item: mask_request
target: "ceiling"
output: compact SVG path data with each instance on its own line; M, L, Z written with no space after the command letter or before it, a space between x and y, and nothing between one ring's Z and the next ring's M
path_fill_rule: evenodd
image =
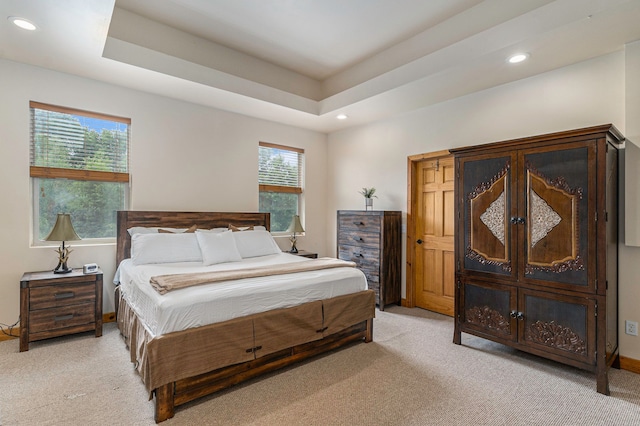
M25 17L39 27L31 33L17 28L7 19L0 20L0 58L25 63L255 117L324 132L330 132L375 121L623 49L625 44L640 39L640 0L215 0L3 0L0 4L0 15ZM527 61L512 66L505 58L520 51L531 55ZM336 120L338 113L347 114L348 120Z

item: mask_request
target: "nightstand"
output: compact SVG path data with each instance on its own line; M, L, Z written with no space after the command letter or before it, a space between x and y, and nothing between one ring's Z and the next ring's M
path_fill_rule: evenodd
M316 253L310 252L303 250L299 250L298 253L292 253L288 251L283 251L286 253L303 257L312 258L314 259L318 257L318 254Z
M24 273L20 283L20 352L29 350L29 342L76 333L94 330L96 338L102 336L102 295L103 275L101 270L91 274L84 274L82 269L75 269L71 272L66 274L55 274L51 271Z

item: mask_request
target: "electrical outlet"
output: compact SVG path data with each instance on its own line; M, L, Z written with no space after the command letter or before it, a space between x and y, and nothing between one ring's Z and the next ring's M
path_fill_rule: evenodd
M627 320L625 322L625 333L629 335L638 336L638 322Z

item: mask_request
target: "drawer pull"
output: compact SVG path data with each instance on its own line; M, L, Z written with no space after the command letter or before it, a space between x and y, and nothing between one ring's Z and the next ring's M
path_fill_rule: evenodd
M359 226L364 226L364 223L360 221L361 222L354 222L354 225Z
M54 297L56 300L60 299L73 298L75 295L75 293L71 291L67 292L56 293L54 296Z
M361 237L353 237L353 240L360 242L364 242L364 239Z
M69 320L73 318L73 314L69 314L65 315L53 317L55 322Z
M254 353L258 350L261 350L262 348L262 346L255 346L257 347L253 347L245 350L247 351L244 352L249 353Z
M355 253L354 256L357 257L363 258L364 257L362 253Z

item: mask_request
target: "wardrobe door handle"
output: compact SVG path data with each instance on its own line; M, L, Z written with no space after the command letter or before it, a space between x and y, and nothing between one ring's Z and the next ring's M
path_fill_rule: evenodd
M417 242L417 244L422 244L423 242L423 240L419 239L415 242Z

